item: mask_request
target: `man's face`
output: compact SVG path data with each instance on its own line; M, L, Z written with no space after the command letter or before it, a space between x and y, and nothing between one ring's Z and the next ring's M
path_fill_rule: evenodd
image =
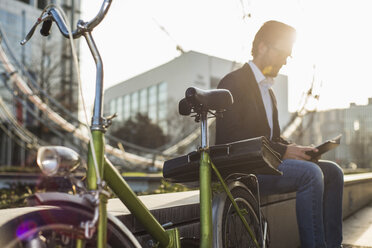
M266 76L272 77L276 77L278 74L283 65L287 64L287 58L291 56L292 48L292 43L285 40L278 40L278 41L272 44L268 45L269 44L263 44L266 46L265 53L263 57L264 62L264 66L262 70L263 74Z

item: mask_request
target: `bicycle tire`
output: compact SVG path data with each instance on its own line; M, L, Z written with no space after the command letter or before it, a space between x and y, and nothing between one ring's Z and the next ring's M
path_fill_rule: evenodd
M218 195L214 201L214 207L213 211L214 215L214 226L213 230L215 239L214 240L214 247L228 248L232 247L247 248L255 248L256 245L237 214L230 200L224 192ZM262 234L259 218L260 218L258 205L256 199L248 188L243 183L236 181L229 185L230 191L235 201L238 205L240 209L244 211L244 216L247 221L249 226L253 232L254 236L259 243L260 247L262 247L261 240Z
M96 239L95 235L90 239L84 238L84 230L80 227L80 223L87 221L92 219L92 213L88 211L69 208L52 207L45 209L35 208L36 210L12 219L0 227L0 247L11 248L22 248L35 247L39 248L60 247L75 247L77 240L82 240L85 248L96 247ZM107 230L107 247L140 247L137 240L133 240L134 236L131 237L120 228L117 227L109 220Z

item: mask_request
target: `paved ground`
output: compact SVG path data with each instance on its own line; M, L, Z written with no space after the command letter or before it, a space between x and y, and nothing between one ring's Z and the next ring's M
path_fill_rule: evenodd
M366 207L360 210L355 214L346 219L343 224L344 248L372 248L372 203Z

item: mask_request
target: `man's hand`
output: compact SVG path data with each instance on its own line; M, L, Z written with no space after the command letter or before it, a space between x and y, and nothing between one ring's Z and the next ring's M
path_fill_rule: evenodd
M312 160L312 157L306 154L307 151L312 151L316 152L319 150L314 147L306 146L301 146L294 144L290 144L292 145L288 145L285 153L283 156L283 160L286 159L290 159L305 160L309 161Z

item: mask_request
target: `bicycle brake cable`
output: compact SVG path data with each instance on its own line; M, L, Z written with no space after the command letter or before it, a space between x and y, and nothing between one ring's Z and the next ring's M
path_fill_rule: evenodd
M78 65L77 52L76 54L75 43L74 45L71 29L70 24L64 12L59 6L52 4L51 4L47 7L52 6L57 9L58 9L65 21L69 36L74 64L75 69L77 74L77 78L80 92L80 96L82 101L83 109L85 124L88 130L89 141L90 149L91 147L93 161L97 177L97 186L102 189L102 180L99 171L96 154L93 142L93 138L91 133L89 129L89 122L87 113L86 108L86 106L83 94L82 85L79 66Z

